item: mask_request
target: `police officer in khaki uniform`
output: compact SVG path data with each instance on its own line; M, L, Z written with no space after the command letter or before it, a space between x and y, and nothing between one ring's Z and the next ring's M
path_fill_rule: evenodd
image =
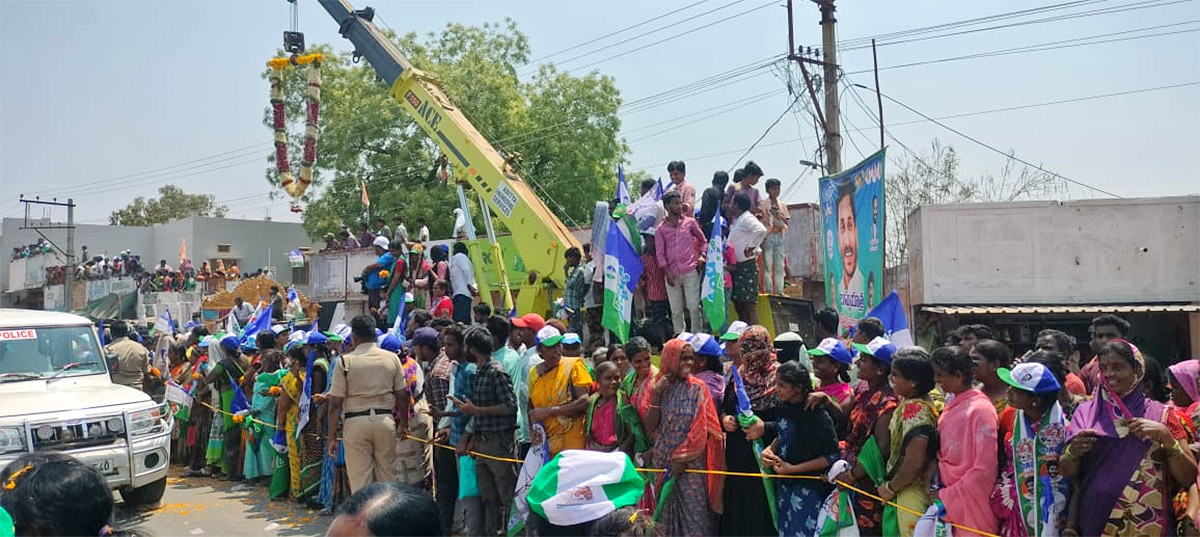
M150 369L148 350L141 344L128 338L130 325L122 321L116 321L109 328L114 341L105 347L106 354L116 357L116 366L111 378L114 383L142 390L145 376Z
M356 492L374 482L395 481L396 455L396 438L401 437L408 429L408 408L410 404L406 378L398 356L379 347L376 343L376 322L370 315L359 315L350 322L353 351L342 356L339 365L334 369L328 401L328 438L336 438L338 419L344 417L343 434L346 465L351 491ZM331 456L337 457L337 442L329 442Z

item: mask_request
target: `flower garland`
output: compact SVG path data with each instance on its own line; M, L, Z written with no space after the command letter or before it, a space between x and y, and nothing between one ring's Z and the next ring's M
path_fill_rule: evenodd
M291 208L292 212L300 212L299 200L311 184L316 156L320 99L320 63L323 58L321 54L312 54L304 56L285 58L276 58L269 61L270 72L272 120L276 158L276 164L281 186L294 200ZM285 109L283 90L283 69L289 65L308 65L305 138L300 169L298 175L294 178L291 169L287 152L287 139Z

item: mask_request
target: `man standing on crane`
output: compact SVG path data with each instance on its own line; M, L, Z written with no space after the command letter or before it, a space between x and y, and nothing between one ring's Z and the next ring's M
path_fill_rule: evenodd
M471 308L473 297L479 295L474 274L474 268L469 256L466 244L462 241L454 243L453 249L454 253L451 259L449 271L453 306L453 319L464 324L471 324Z

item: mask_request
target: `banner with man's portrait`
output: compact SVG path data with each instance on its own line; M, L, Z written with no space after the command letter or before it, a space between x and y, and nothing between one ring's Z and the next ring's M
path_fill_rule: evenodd
M839 312L841 330L843 334L877 304L887 294L883 286L885 231L884 169L886 149L882 149L854 166L836 175L821 178L819 182L825 264L826 302Z

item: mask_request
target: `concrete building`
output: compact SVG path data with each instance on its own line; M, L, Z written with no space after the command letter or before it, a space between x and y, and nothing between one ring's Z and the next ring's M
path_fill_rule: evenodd
M1057 328L1075 336L1085 348L1090 319L1105 312L1122 315L1133 324L1134 342L1168 364L1181 357L1200 357L1200 196L1004 203L981 203L923 206L908 216L909 292L917 318L915 326L929 338L936 329L940 338L946 330L962 324L983 323L999 329L1000 336L1021 352L1031 346L1039 328Z
M205 217L189 217L150 227L135 227L80 224L76 226L75 244L77 259L85 245L89 256L118 254L127 249L140 256L142 264L150 269L164 259L172 267L178 267L181 243L186 245L186 254L198 268L204 260L214 263L220 258L227 265L236 264L244 274L265 267L276 267L275 278L281 282L294 282L301 292L307 292L308 272L306 268L291 269L287 254L291 250L317 247L299 223ZM46 289L45 268L64 264L64 257L51 255L33 257L23 260L0 263L0 281L5 285L0 300L1 307L41 307ZM22 218L4 218L0 225L0 252L11 253L13 248L35 243L40 237L36 231L19 229L26 224ZM66 230L51 230L43 232L50 241L62 248L66 245ZM78 288L75 299L76 306L80 300Z

